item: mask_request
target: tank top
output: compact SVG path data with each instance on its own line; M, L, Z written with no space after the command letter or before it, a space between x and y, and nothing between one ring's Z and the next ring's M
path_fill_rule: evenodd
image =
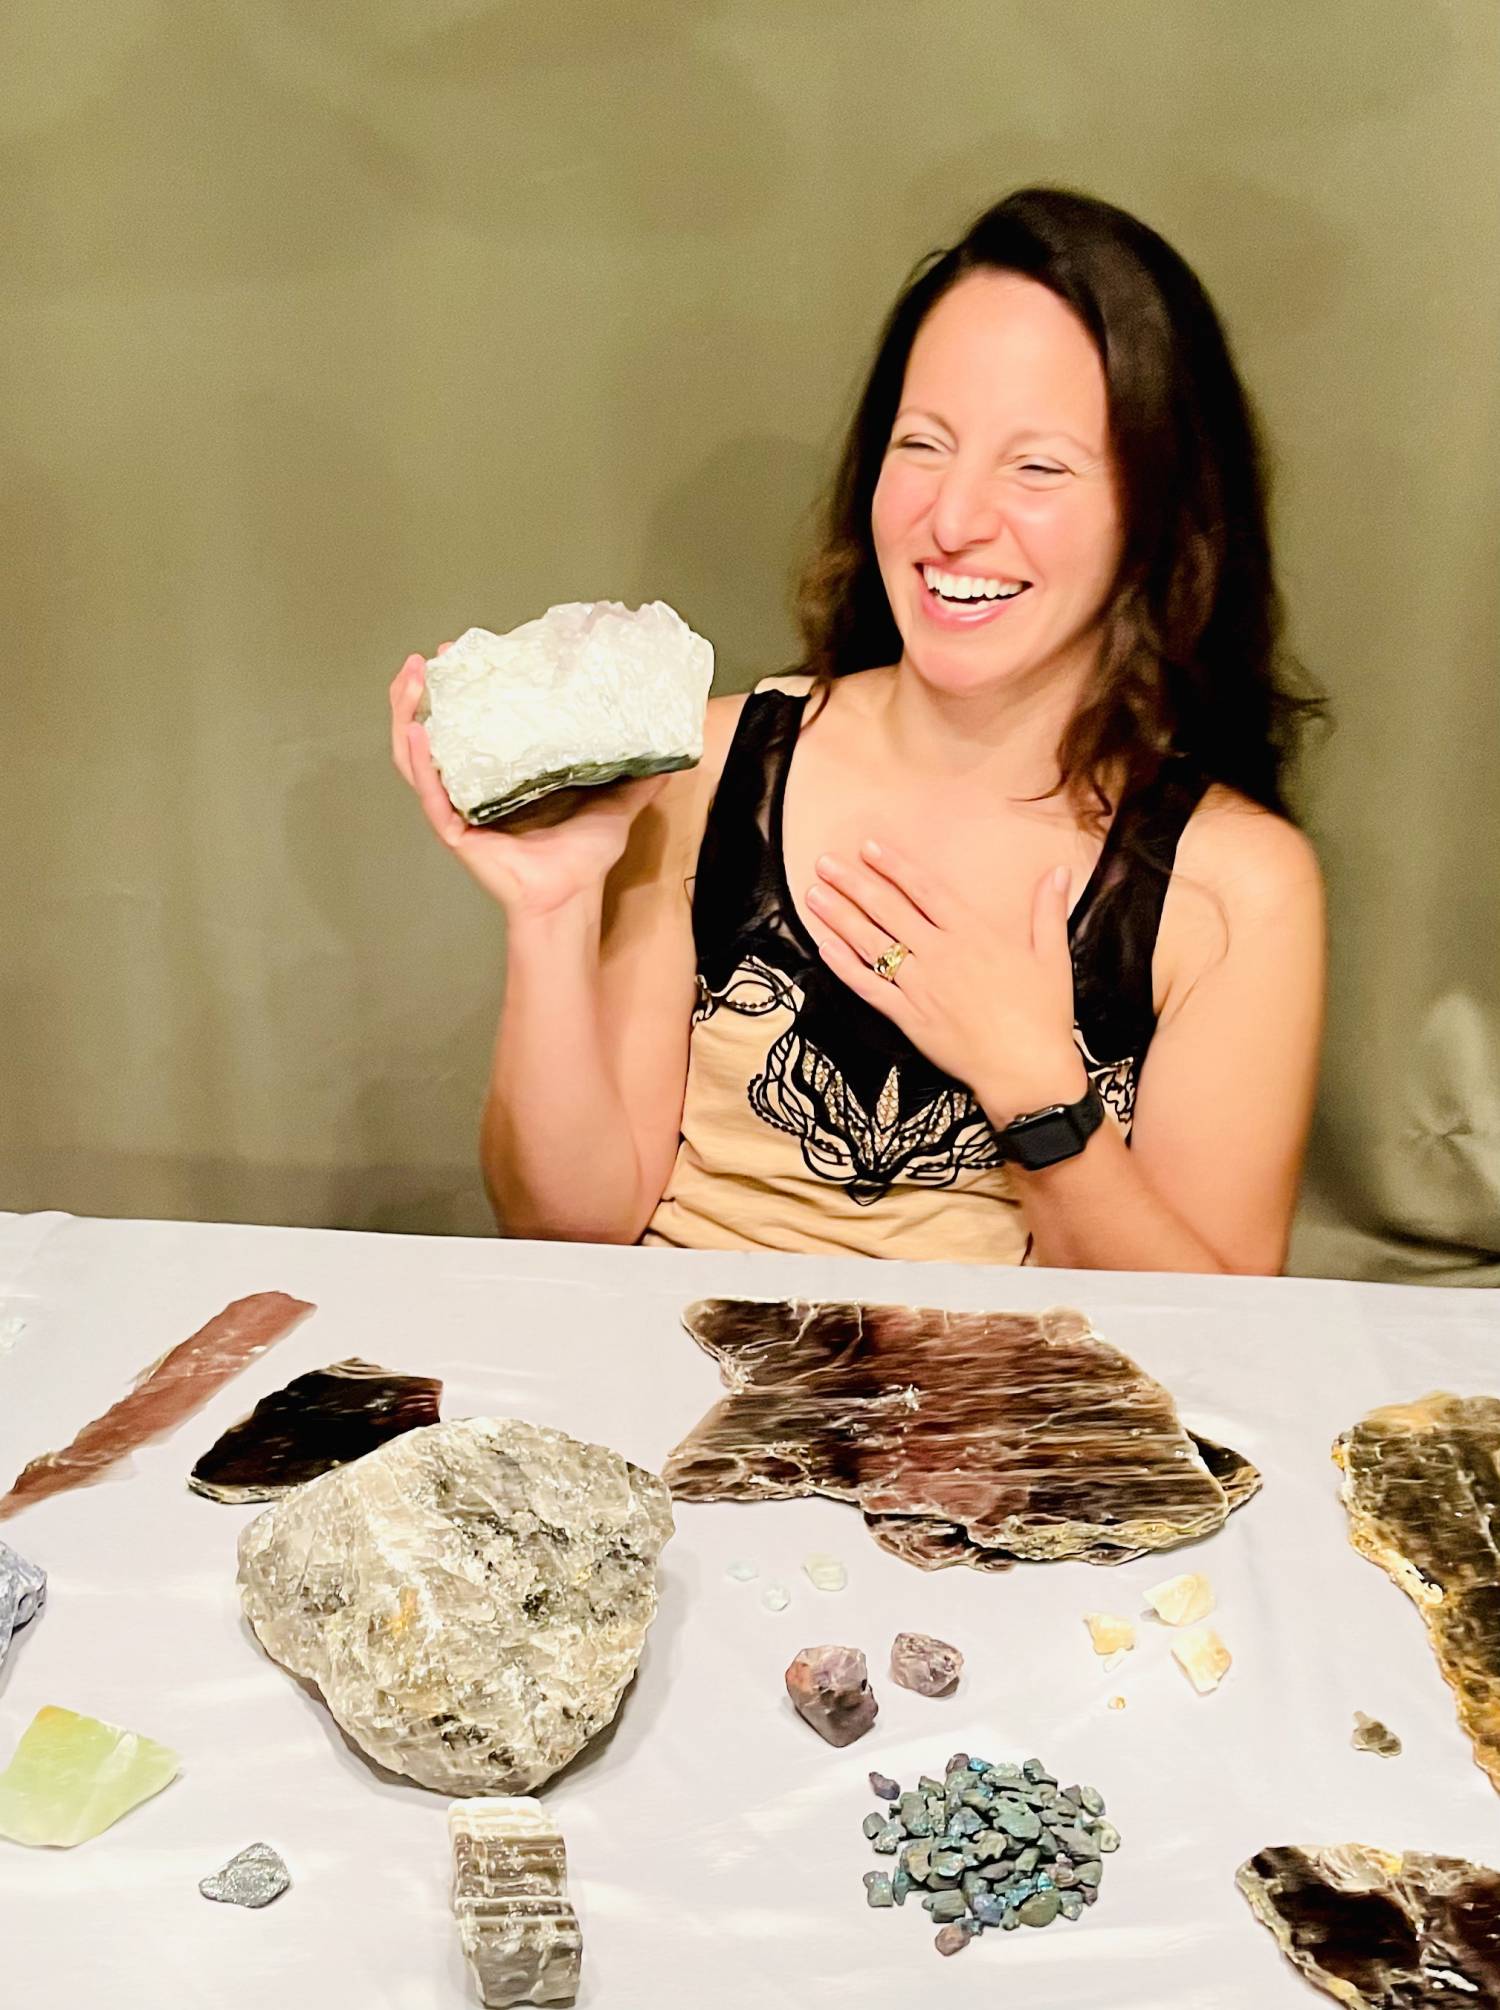
M967 1086L927 1060L894 1024L846 987L824 964L794 905L784 867L781 806L812 680L788 678L765 683L746 699L707 817L691 892L697 978L680 1144L667 1186L641 1241L689 1248L760 1249L1013 1264L1025 1262L1030 1246L1015 1185L995 1131ZM1153 782L1117 806L1092 875L1070 914L1076 1044L1112 1122L1129 1138L1140 1071L1155 1028L1151 957L1179 839L1207 784L1182 761L1169 758Z

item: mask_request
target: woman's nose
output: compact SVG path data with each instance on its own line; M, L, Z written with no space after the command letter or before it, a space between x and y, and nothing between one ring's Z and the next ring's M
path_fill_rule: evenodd
M975 544L993 541L1001 529L1002 515L998 501L988 480L978 472L953 466L946 472L933 504L931 519L934 536L945 553L956 554Z

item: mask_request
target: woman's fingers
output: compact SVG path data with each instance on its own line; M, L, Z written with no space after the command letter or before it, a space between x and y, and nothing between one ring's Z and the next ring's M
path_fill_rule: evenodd
M898 939L894 931L879 924L854 901L825 881L821 880L807 891L807 904L823 928L824 938L831 929L849 948L868 967Z
M1071 874L1067 866L1058 866L1042 876L1034 891L1032 914L1032 949L1038 957L1049 960L1071 961L1068 934L1068 915Z
M873 840L867 840L861 847L861 857L874 874L890 885L933 926L946 929L957 926L961 915L961 903L948 887L904 854Z
M411 781L427 819L439 836L451 847L456 847L469 827L448 798L430 754L425 728L413 722L405 729Z
M415 786L408 746L407 734L414 717L424 684L424 660L420 655L414 654L407 657L389 686L391 722L391 749L393 762L403 779L410 785Z
M894 939L913 949L931 933L931 922L894 882L863 865L852 865L833 855L822 855L817 862L820 889L829 889L857 907L881 934L880 949Z

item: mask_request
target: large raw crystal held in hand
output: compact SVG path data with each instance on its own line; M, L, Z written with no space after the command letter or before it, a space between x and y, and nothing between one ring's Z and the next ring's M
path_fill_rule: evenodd
M702 756L704 715L713 671L713 648L661 600L634 610L608 601L563 604L501 636L473 627L426 665L426 719L430 750L451 801L471 825L489 824L560 788L590 786L694 766Z
M320 1689L336 1721L371 1758L436 1790L464 1793L525 1793L564 1766L612 1719L636 1667L657 1600L655 1561L673 1529L669 1497L661 1480L606 1448L514 1419L471 1419L418 1429L293 1491L249 1524L239 1539L240 1579L246 1615L268 1653Z

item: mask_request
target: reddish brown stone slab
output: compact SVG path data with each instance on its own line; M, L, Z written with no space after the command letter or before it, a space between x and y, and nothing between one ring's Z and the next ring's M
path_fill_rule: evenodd
M1170 1395L1070 1310L1042 1314L960 1313L892 1305L719 1299L688 1307L684 1324L718 1363L731 1392L670 1455L662 1475L681 1500L756 1500L819 1493L858 1502L877 1542L926 1569L959 1563L1001 1570L1014 1560L1070 1557L1110 1563L1210 1534L1260 1483L1255 1469L1234 1452L1195 1441L1180 1423Z
M278 1340L315 1307L280 1292L262 1292L234 1301L202 1328L143 1371L130 1392L99 1417L86 1424L68 1446L30 1461L0 1501L0 1519L26 1504L95 1480L137 1446L164 1434L193 1413L225 1383Z

